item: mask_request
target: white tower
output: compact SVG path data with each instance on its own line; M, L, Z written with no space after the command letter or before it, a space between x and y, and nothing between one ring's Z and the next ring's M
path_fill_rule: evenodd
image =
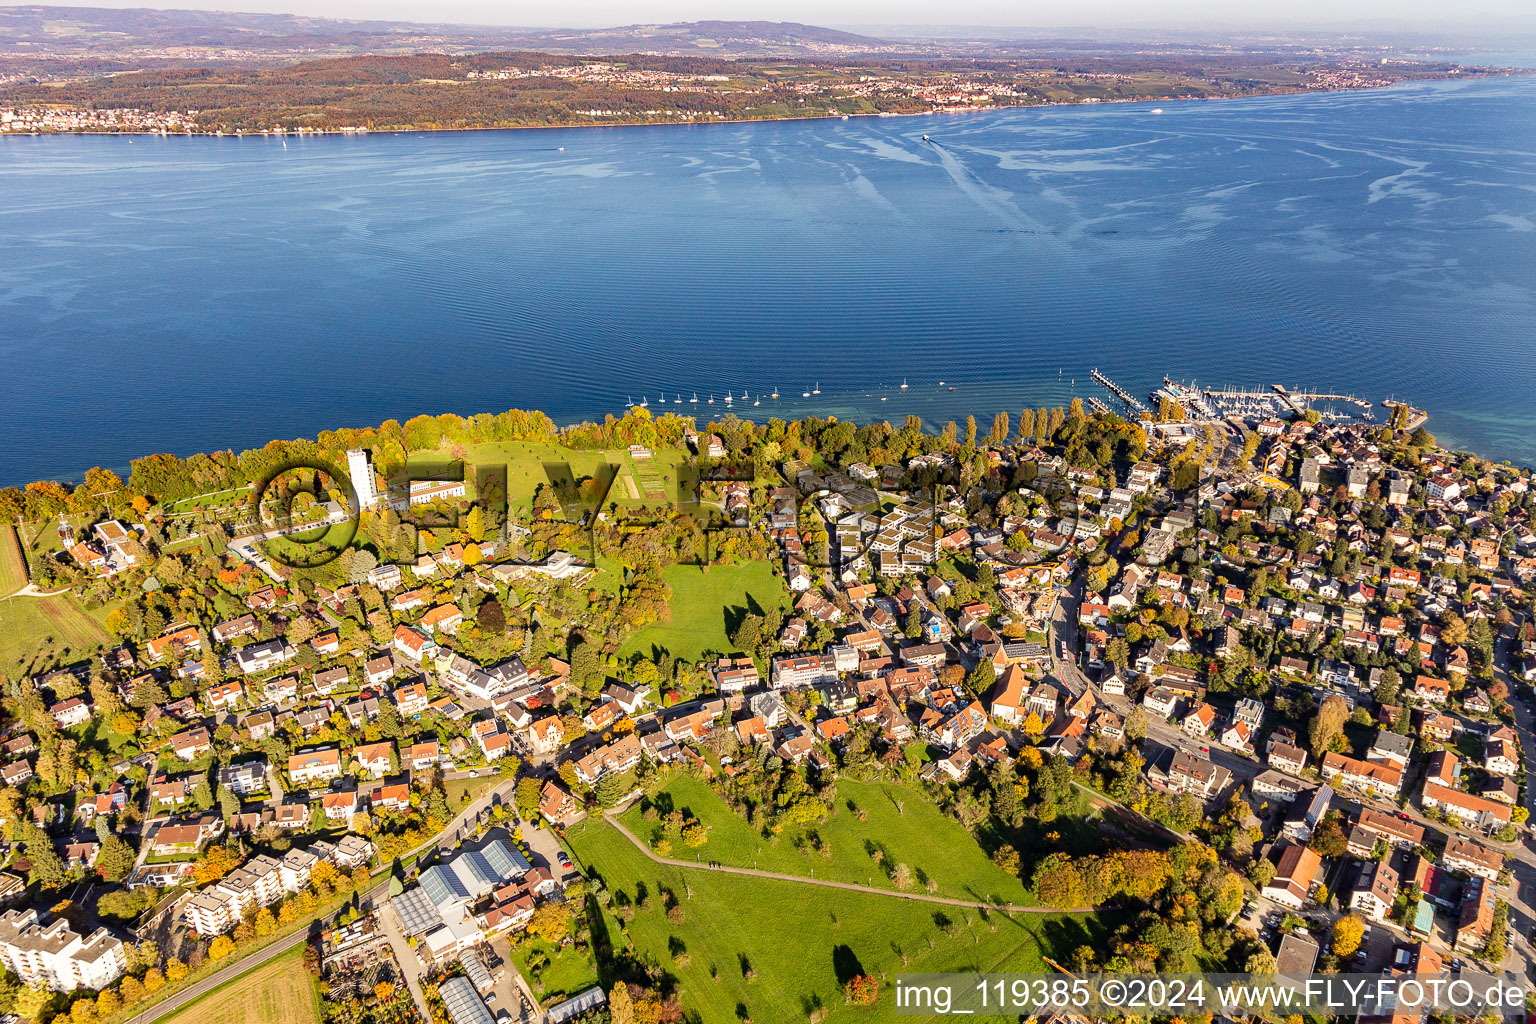
M355 449L347 451L349 474L358 499L359 511L373 509L378 503L379 497L376 489L370 454L367 450Z

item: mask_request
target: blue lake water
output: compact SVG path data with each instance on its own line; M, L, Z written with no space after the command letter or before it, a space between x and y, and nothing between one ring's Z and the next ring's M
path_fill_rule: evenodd
M943 419L1103 394L1086 380L1095 365L1140 393L1171 376L1237 384L1327 385L1377 400L1394 394L1429 409L1437 436L1494 457L1536 464L1536 77L1408 85L1387 90L1204 103L1051 108L968 115L731 125L268 139L53 137L0 140L0 484L67 475L159 450L189 453L432 412L541 407L563 422L622 410L626 398L684 397L679 411L722 414L724 392L783 395L739 413Z

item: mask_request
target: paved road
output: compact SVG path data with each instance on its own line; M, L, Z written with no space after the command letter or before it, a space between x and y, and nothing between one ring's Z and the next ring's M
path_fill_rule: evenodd
M233 961L213 974L163 1000L128 1020L124 1024L147 1024L174 1012L226 983L307 941L309 929L301 929L238 960ZM442 838L450 836L498 798L508 799L516 786L511 779L498 785L470 804L439 834L410 852L408 856L431 850ZM387 879L362 895L362 900L376 905L387 895L389 883Z
M615 811L605 812L605 818L641 852L653 862L674 867L731 874L839 889L894 898L967 908L997 910L1012 913L1054 914L1059 913L1087 913L1095 911L1094 907L1059 908L1029 907L1011 903L988 903L881 889L863 885L771 872L760 870L694 862L656 856L618 820Z
M1509 908L1510 954L1529 985L1536 989L1536 945L1530 937L1536 925L1536 848L1532 844L1532 834L1528 826L1521 828L1519 838L1510 853L1513 881L1506 891ZM1496 638L1493 664L1495 677L1508 687L1520 747L1528 770L1531 757L1536 750L1536 715L1520 697L1520 681L1509 672L1510 662L1516 654L1517 624L1513 623L1504 628ZM1536 789L1528 775L1525 795L1527 808L1536 819Z

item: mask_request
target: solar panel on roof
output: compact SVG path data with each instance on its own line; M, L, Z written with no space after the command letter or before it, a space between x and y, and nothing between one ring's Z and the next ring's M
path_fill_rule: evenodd
M517 850L504 840L498 840L489 844L483 849L482 853L496 875L498 883L508 881L526 874L531 868L529 862Z
M468 851L458 855L450 864L452 870L466 889L477 895L494 885L496 881L489 865L478 851Z
M436 864L422 873L420 877L420 885L433 903L440 906L456 899L468 900L472 896L461 879L455 872Z

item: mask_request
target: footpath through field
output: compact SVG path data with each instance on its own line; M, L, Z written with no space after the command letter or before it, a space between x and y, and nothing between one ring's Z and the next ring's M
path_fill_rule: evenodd
M680 868L709 871L833 888L887 897L967 908L998 910L1009 913L1053 914L1094 912L1095 907L1056 908L1028 907L1006 902L991 903L882 889L858 884L709 863L692 863L682 860L657 856L650 850L618 820L617 815L622 808L614 808L605 812L604 817L647 858L656 863Z

